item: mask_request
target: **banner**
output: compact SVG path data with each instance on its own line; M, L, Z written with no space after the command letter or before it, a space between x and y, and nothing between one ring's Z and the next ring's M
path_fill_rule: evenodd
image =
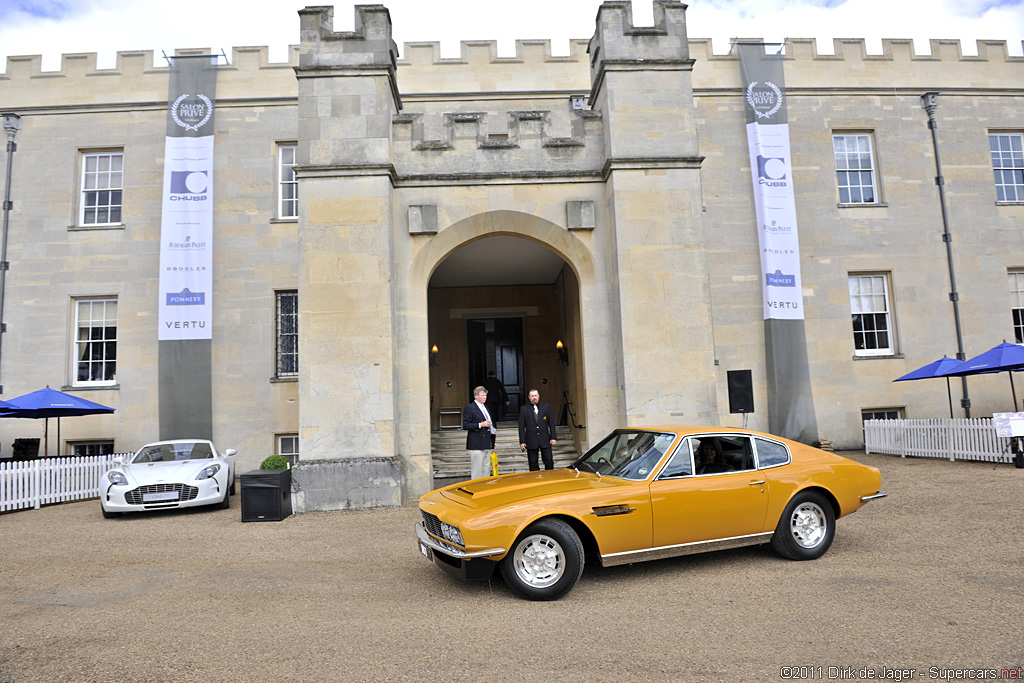
M751 166L762 270L763 312L764 319L800 319L804 318L796 215L782 57L778 55L765 55L764 44L738 44L747 119L746 127Z
M173 57L170 76L168 117L165 148L161 234L159 300L159 340L181 340L212 339L212 236L213 216L214 104L216 80L215 56Z
M747 122L746 127L750 159L761 266L765 341L768 424L770 433L809 444L819 440L810 378L803 304L799 248L782 56L766 54L762 43L739 44L738 48Z

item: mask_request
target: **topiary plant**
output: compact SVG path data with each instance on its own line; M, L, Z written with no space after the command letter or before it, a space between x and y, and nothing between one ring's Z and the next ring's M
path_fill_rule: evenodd
M290 462L282 455L270 455L260 465L260 470L275 469L290 469Z

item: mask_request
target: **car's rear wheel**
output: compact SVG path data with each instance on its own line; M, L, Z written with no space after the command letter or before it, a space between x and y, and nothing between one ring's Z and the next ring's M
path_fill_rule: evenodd
M501 563L502 573L508 586L519 596L532 600L556 600L570 591L577 582L582 573L584 564L584 549L576 532L564 521L552 518L540 520L531 525L522 533Z
M119 517L124 513L118 512L111 512L106 510L101 503L101 510L103 518L110 519Z
M812 491L798 493L789 503L780 519L771 541L773 548L783 557L796 560L810 560L819 558L828 550L832 543L835 531L835 515L832 507L822 494Z

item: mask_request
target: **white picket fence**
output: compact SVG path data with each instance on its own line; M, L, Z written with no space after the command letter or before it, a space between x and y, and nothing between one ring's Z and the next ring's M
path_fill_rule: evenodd
M111 461L118 455L124 456L129 454L112 454L104 456L87 456L43 458L37 460L4 462L0 463L0 512L30 508L38 509L42 505L98 497L100 493L102 476L109 468Z
M963 418L957 419L864 420L865 452L915 457L947 458L951 460L969 460L1008 463L1012 462L1013 455L1008 447L1011 439L998 437L991 418Z

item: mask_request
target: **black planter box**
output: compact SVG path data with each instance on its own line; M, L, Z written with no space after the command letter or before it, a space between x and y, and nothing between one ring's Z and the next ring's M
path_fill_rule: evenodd
M241 475L241 522L280 521L292 514L291 487L291 469L271 469L269 470L255 470Z

